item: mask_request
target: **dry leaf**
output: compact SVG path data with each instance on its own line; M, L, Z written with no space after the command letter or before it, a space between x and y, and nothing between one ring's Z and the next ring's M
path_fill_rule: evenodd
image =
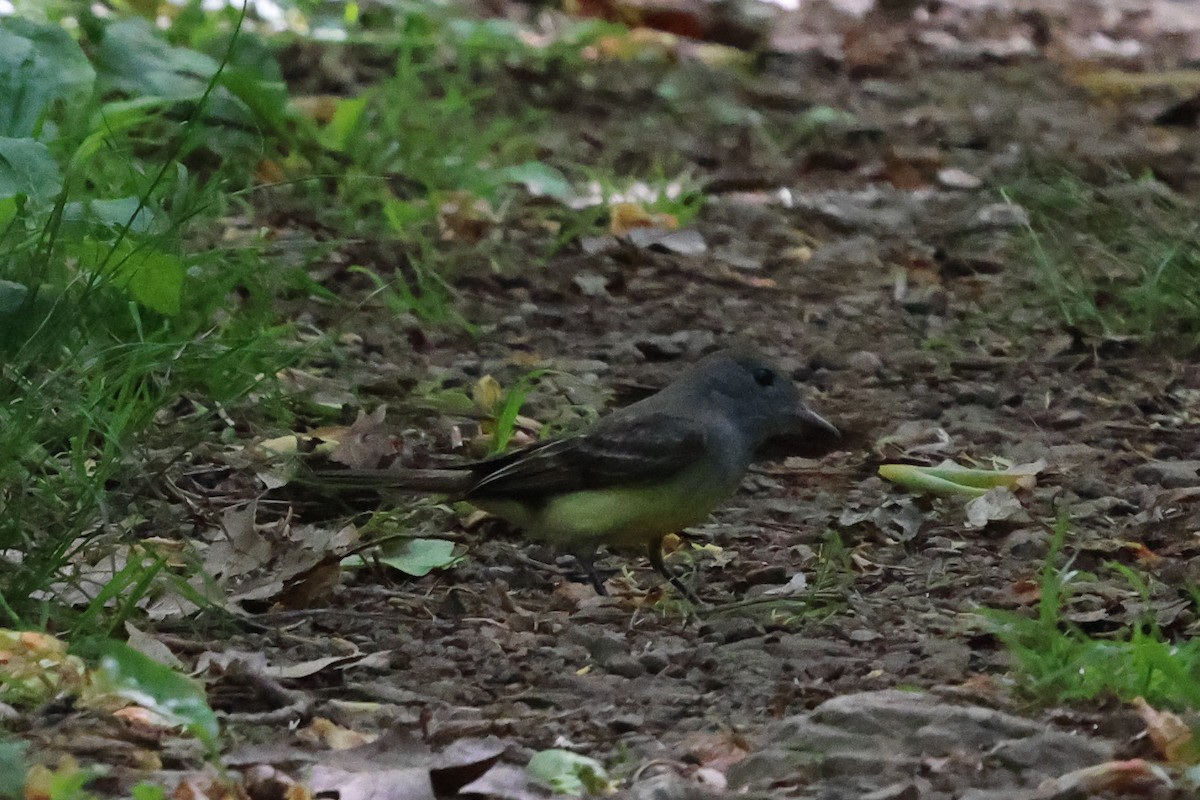
M437 219L442 241L462 241L473 243L481 241L493 228L500 218L486 200L464 191L450 193L439 205Z
M1179 716L1170 711L1154 709L1141 696L1133 699L1132 704L1146 726L1146 733L1164 759L1175 764L1193 764L1200 753L1200 747L1195 740L1194 732Z
M636 203L626 202L616 202L610 208L610 233L614 236L621 237L626 236L633 230L640 228L657 228L672 230L678 227L678 220L673 215L651 213L642 206Z
M486 414L493 414L505 398L505 392L501 384L492 375L488 374L481 377L474 385L472 389L472 399L477 409Z
M297 736L302 740L321 745L331 750L346 750L368 744L375 739L373 735L351 730L322 717L315 717L307 728L297 731Z
M361 412L330 454L330 459L353 469L376 468L384 459L395 456L399 449L399 441L384 428L387 405L381 405L369 414Z
M1144 787L1147 783L1171 786L1171 781L1165 770L1142 759L1132 759L1124 761L1111 761L1077 770L1042 782L1038 788L1040 793L1054 796L1089 797L1105 792L1133 791L1138 787Z

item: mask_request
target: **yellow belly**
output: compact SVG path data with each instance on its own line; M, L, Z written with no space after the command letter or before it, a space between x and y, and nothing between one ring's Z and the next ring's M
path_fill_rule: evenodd
M737 487L726 482L706 481L685 473L662 486L650 487L627 487L582 491L551 498L537 505L499 500L473 501L476 505L522 528L530 538L551 543L569 551L580 551L605 546L621 549L643 548L667 535L703 521Z

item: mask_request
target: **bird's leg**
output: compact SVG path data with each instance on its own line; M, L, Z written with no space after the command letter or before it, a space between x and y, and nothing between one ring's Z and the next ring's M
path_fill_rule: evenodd
M604 580L599 571L594 564L595 550L590 552L570 553L580 567L586 578L594 587L599 595L607 595L604 585ZM512 553L514 558L541 571L553 572L561 576L563 572L554 565L548 564L516 550ZM579 582L579 576L573 572L565 576L571 582Z
M647 555L654 569L691 602L700 607L703 603L695 592L689 587L673 572L667 566L663 558L661 540L655 539L647 544Z
M607 596L607 591L604 585L603 579L598 572L595 566L594 561L595 553L579 553L577 552L573 554L576 561L589 579L598 594L602 596Z

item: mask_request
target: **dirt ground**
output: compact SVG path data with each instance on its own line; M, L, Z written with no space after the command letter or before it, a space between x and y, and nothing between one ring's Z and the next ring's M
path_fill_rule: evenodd
M1032 610L1056 517L1070 517L1062 559L1101 577L1079 588L1065 613L1093 633L1141 620L1147 598L1103 566L1114 559L1144 574L1154 615L1172 636L1194 630L1197 464L1200 460L1200 368L1176 352L1069 328L1058 314L1028 244L1029 211L1005 201L1003 189L1059 167L1087 175L1152 173L1186 196L1197 188L1196 128L1152 124L1178 97L1154 89L1115 99L1084 89L1072 71L1080 62L1161 71L1200 58L1200 28L1156 30L1147 15L1183 12L1186 3L1028 8L946 3L906 19L793 16L774 30L780 47L753 78L712 77L682 112L654 92L659 68L609 63L592 86L526 83L518 102L543 104L558 124L546 143L550 159L579 160L601 145L609 158L635 165L682 157L709 197L693 226L704 246L572 244L536 267L468 265L453 278L458 310L481 328L478 337L364 311L340 365L323 376L391 404L385 428L400 437L410 463L450 447L454 417L417 410L404 394L416 379L468 387L488 373L508 387L533 366L549 366L570 377L544 380L522 413L550 422L573 400L592 410L662 385L685 364L720 344L751 343L793 374L817 409L846 433L842 442L811 452L780 450L703 526L669 560L713 607L690 615L639 557L607 555L608 598L571 577L572 564L491 522L468 525L449 509L392 498L414 527L470 546L463 563L411 581L369 571L347 576L317 609L256 613L218 649L259 653L275 668L341 655L354 658L281 679L210 674L210 699L239 743L225 756L229 766L297 776L328 761L305 733L316 716L350 729L413 737L438 754L466 740L492 742L501 763L475 789L497 796L536 796L511 770L543 748L571 748L604 762L630 798L702 797L734 791L761 798L1008 798L1085 796L1072 771L1155 754L1133 709L1111 701L1039 708L1006 679L1009 662L980 609ZM980 524L969 521L962 500L920 498L876 476L884 460L935 463L947 457L965 464L1046 462L1034 489L1017 493L1021 505ZM714 118L715 99L775 123L826 106L848 113L847 123L804 141L775 140ZM295 523L328 526L362 508L284 493L262 498L277 515L290 503ZM1102 796L1190 797L1164 774L1137 770ZM337 266L370 258L346 245L319 276L331 286L350 279ZM177 652L217 649L210 635L174 631ZM519 258L526 229L504 231L506 257ZM190 770L195 754L163 757L163 770Z

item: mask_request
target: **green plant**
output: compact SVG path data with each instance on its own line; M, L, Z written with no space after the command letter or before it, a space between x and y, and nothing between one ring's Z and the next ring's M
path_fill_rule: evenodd
M1104 696L1127 700L1140 696L1155 706L1200 708L1200 641L1170 642L1150 615L1138 624L1107 639L1094 638L1063 618L1063 610L1070 597L1072 583L1080 573L1057 565L1068 530L1066 515L1058 520L1040 579L1041 594L1034 617L989 609L985 613L995 633L1013 656L1015 676L1022 690L1037 702L1050 703L1089 700ZM1115 571L1146 592L1139 578L1127 568L1116 567Z
M1030 221L1026 229L1028 248L1038 266L1038 278L1068 324L1106 335L1130 336L1187 353L1200 346L1200 246L1196 205L1150 177L1139 179L1116 175L1105 185L1092 185L1068 172L1034 175L1005 192L1005 197L1029 210Z
M583 795L604 795L612 792L615 788L602 764L595 759L562 749L549 749L535 753L525 769L528 773L551 787L555 793L578 796Z
M11 621L57 622L68 604L86 607L76 623L106 630L129 614L161 575L161 559L134 557L111 571L107 587L86 588L84 575L112 545L111 534L139 515L114 489L137 476L135 451L154 440L156 414L185 394L202 397L194 433L171 432L176 446L204 438L205 410L243 396L295 356L278 343L282 328L268 323L262 263L230 257L229 250L189 246L190 229L199 221L207 222L226 209L225 190L243 183L269 132L278 141L293 135L287 110L272 76L228 63L239 31L234 27L224 61L169 46L145 21L82 19L87 52L60 27L11 18L0 21L0 102L10 109L0 145L0 348L0 506L0 547L22 557L0 563L0 609ZM234 290L247 299L239 308L229 306ZM210 159L217 153L228 161L214 168Z
M494 410L494 430L492 435L491 454L501 453L506 449L516 429L517 417L529 394L536 385L539 379L549 371L545 369L527 371L505 394Z
M339 186L344 212L359 215L395 197L401 200L429 200L433 193L448 191L467 192L490 200L512 179L504 169L530 160L535 151L533 140L519 133L536 125L534 118L518 119L484 113L490 94L471 76L469 65L451 65L439 54L447 33L438 21L424 14L408 15L399 35L393 75L380 85L339 103L331 123L322 134L322 144L352 161ZM429 208L425 220L432 220L436 207Z
M436 269L427 269L421 261L410 262L411 270L398 270L390 280L371 270L360 266L351 267L350 272L365 275L375 287L367 299L378 298L396 317L410 312L425 321L435 323L450 323L472 332L474 327L452 307L452 290Z
M0 736L0 798L7 800L15 800L24 796L25 754L27 747L25 743L9 739L5 736Z
M711 613L715 615L739 612L748 609L766 611L772 620L782 625L793 625L804 621L826 619L844 607L854 582L854 567L850 552L836 531L828 531L824 536L810 570L794 579L801 582L797 591L765 595L751 599L731 603L714 608Z

